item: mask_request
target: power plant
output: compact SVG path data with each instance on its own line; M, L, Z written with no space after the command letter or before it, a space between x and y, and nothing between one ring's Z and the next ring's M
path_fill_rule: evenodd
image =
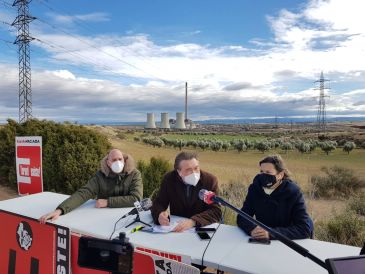
M161 113L161 119L160 128L163 129L168 129L170 128L169 117L169 113Z
M155 120L154 115L154 113L147 113L147 123L145 127L145 128L150 129L152 129L156 128Z
M187 110L188 112L188 85L186 81L185 86L185 112L176 112L176 119L169 119L169 113L165 112L161 112L161 121L159 127L161 129L179 129L177 130L191 129L195 127L195 126L192 121L193 120L188 119ZM157 129L154 116L154 113L147 113L147 122L145 128L148 129Z
M183 130L189 128L193 128L194 126L191 120L185 120L185 113L183 112L177 112L176 115L176 119L169 119L169 113L164 112L162 113L161 114L161 122L159 123L159 127L156 126L155 117L154 113L147 113L147 122L145 128L148 129L154 129L158 128L163 129L176 129Z
M176 115L175 129L186 129L185 120L185 113L183 112L177 112Z

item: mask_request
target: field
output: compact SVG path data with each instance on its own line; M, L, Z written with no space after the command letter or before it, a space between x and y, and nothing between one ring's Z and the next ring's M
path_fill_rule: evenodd
M253 178L257 173L259 169L258 163L264 156L272 154L281 154L292 174L292 177L302 189L305 194L308 211L315 222L324 220L333 216L334 211L341 212L346 206L347 200L333 199L314 199L311 194L310 178L314 175L321 175L321 167L332 167L336 165L353 170L356 175L361 178L365 178L365 149L355 149L348 154L339 148L327 155L318 148L311 153L306 153L302 154L295 150L287 152L280 150L271 150L264 153L255 150L251 150L240 152L233 150L215 152L210 150L203 151L199 148L195 149L199 154L201 168L216 175L221 185L233 182L247 186L251 183ZM113 147L119 148L123 151L132 155L136 161L141 160L147 161L152 157L161 157L173 163L176 154L179 153L179 149L170 147L155 148L140 141L134 141L134 137L145 135L144 131L120 129L119 127L101 126L90 126L95 130L104 134L108 137ZM264 137L254 134L243 135L237 136L237 135L217 133L212 135L193 135L165 134L159 137L165 137L169 139L180 139L184 140L197 139L216 139L228 141L235 139L239 139L258 140ZM16 193L5 188L0 188L0 200L7 199L16 196ZM244 193L242 193L240 204L242 204L244 197ZM185 150L193 150L191 147Z
M327 155L322 150L318 149L311 153L302 154L296 151L291 151L287 153L281 150L272 150L264 153L254 150L239 153L233 150L216 152L208 150L203 152L200 148L195 150L199 153L201 168L214 174L218 177L220 184L224 184L231 181L240 182L248 186L258 171L258 163L264 156L272 154L281 154L292 174L292 178L299 184L306 196L306 200L309 212L315 222L331 216L334 211L338 212L344 209L346 201L333 199L334 200L313 199L310 194L311 188L309 184L311 175L321 175L321 167L331 167L335 165L352 169L355 173L363 178L365 175L365 149L356 149L348 154L339 149ZM132 155L137 160L149 160L152 156L165 158L172 163L179 150L169 147L155 148L140 142L135 142L131 136L136 136L136 134L125 134L127 138L122 140L118 137L115 129L110 127L100 129L109 136L113 146ZM168 138L184 139L191 136L169 134ZM203 138L208 138L211 136L200 136ZM215 134L213 137L218 138ZM188 150L194 150L190 148Z

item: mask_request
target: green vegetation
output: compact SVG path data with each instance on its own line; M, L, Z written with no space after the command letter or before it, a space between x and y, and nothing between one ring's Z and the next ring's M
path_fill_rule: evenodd
M227 183L220 186L220 196L233 205L238 208L241 208L244 200L247 194L247 188L245 184L242 183L244 182L231 180L231 181ZM222 209L224 213L224 222L225 224L236 225L236 220L237 214L233 211L230 209L226 209L222 207Z
M316 226L315 235L317 239L324 241L334 242L344 244L356 246L362 246L365 238L365 220L359 215L351 211L347 211L340 214L334 214L330 220L326 222L319 222Z
M346 142L343 147L343 150L349 154L355 147L356 149L356 144L353 142Z
M352 210L353 211L357 214L362 216L365 217L365 192L363 192L351 198L348 204L348 210Z
M161 182L164 174L173 169L171 164L166 160L162 158L158 158L152 157L149 162L147 162L140 160L137 164L137 168L141 171L144 188L143 191L143 197L149 197L153 198L153 197L157 192L160 187Z
M15 156L15 136L42 136L43 153L43 183L45 191L52 191L70 194L87 182L100 166L100 161L106 154L111 147L109 142L105 136L79 125L65 124L61 124L49 121L29 120L23 124L19 124L12 120L8 120L8 123L0 129L0 182L15 189L16 185Z
M311 178L311 183L313 188L312 193L314 197L318 197L333 198L333 197L348 198L352 194L358 193L365 188L365 181L356 176L352 170L345 168L337 166L330 167L332 168L323 167L322 170L325 174L324 176L313 175Z

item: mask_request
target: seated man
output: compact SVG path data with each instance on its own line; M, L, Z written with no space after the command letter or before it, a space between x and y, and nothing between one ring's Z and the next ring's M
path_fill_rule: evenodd
M180 152L176 157L174 165L174 170L165 174L159 191L151 209L152 216L156 224L168 226L170 223L169 215L166 208L170 207L170 214L190 218L180 222L174 229L175 232L181 232L195 226L205 226L220 221L222 214L220 206L217 204L206 205L203 201L199 199L199 190L204 189L218 193L218 185L217 178L210 173L200 170L199 163L196 153L184 152Z
M124 154L118 149L112 149L101 161L101 169L89 180L87 184L83 186L62 203L53 211L43 216L38 220L42 223L45 223L48 219L55 220L61 215L71 211L90 199L96 198L96 208L113 207L133 207L135 201L140 201L143 195L143 187L141 173L135 168L135 164L133 159L130 155Z

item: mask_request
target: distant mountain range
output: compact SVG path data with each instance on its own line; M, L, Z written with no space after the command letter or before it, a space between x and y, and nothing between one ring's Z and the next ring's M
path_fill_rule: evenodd
M200 121L196 121L197 123L206 124L245 124L266 123L291 123L291 122L295 123L316 122L316 118L286 118L284 117L280 118L278 117L277 119L273 118L266 118L244 119L213 119ZM342 122L361 121L365 121L365 117L330 117L332 118L327 118L327 122Z
M263 118L247 119L249 118L243 119L213 119L193 121L196 123L203 124L244 124L267 123L291 123L291 122L295 123L316 122L316 118L292 118L278 117L277 119L273 118ZM326 119L329 122L348 122L365 121L365 117L331 117ZM102 122L98 121L100 122L94 124L111 125L135 125L139 126L147 124L145 122ZM94 122L85 122L84 124L91 124Z

